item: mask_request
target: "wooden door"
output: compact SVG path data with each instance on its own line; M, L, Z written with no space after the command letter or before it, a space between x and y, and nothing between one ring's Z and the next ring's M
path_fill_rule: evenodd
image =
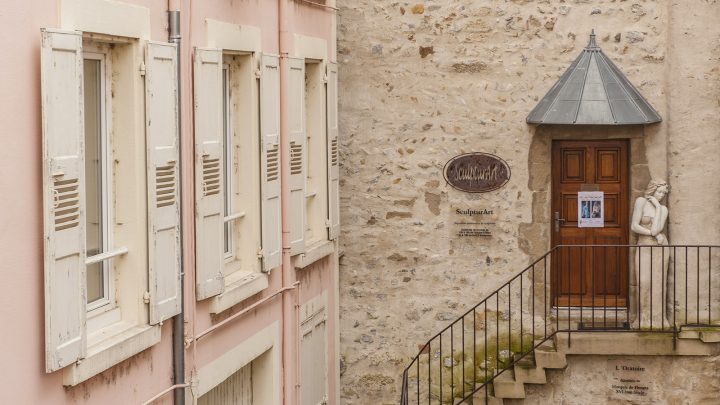
M615 246L589 247L593 245L627 245L629 237L629 182L628 167L629 145L627 140L608 140L604 141L554 141L552 149L552 245L573 245L559 248L553 258L551 287L555 306L592 306L623 307L627 306L628 284L628 248ZM604 228L578 228L578 191L604 191ZM556 214L565 221L555 221Z

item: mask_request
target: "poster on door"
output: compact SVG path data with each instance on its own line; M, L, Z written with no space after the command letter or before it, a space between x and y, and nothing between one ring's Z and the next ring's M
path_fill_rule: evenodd
M584 191L578 192L578 227L604 227L604 193L597 191Z

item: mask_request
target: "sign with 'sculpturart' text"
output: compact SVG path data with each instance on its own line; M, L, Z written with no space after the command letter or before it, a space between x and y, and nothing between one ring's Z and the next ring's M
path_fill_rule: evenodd
M444 168L444 176L446 181L454 188L461 191L473 193L482 193L496 190L504 186L510 179L510 169L507 163L502 159L494 155L480 152L476 152L456 156L451 159L446 164Z

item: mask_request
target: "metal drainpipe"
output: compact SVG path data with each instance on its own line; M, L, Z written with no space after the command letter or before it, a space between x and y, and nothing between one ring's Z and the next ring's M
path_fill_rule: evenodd
M280 78L280 133L281 169L282 253L282 288L289 288L295 281L294 269L291 264L290 234L289 223L289 187L287 183L290 173L288 162L290 154L288 136L287 107L287 71L289 40L287 14L288 0L278 0L278 42ZM298 329L295 306L297 302L299 293L296 289L294 298L289 297L287 293L282 295L283 339L282 348L283 382L283 404L298 404L298 378L296 366L296 339L298 339Z
M172 350L173 360L173 373L174 385L185 384L184 330L184 293L180 293L181 298L180 313L173 318ZM181 38L180 31L181 23L179 10L168 10L168 20L169 42L177 44L177 88L178 110L177 119L178 133L182 134L182 120L181 107L182 103L181 90L182 86L181 71ZM184 292L184 249L181 241L180 258L180 291ZM185 389L180 388L174 390L174 405L185 405ZM182 239L183 231L182 184L180 180L177 193L181 196L179 208L180 212L180 234ZM178 142L179 155L178 164L178 171L181 175L182 181L182 135Z

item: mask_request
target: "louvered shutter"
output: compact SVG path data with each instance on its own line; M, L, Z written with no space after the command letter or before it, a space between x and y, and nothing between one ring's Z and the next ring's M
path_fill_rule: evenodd
M263 55L261 62L260 94L261 98L260 108L261 122L261 144L262 222L262 246L263 270L268 272L281 265L281 251L282 239L280 193L280 159L279 136L280 121L279 60L278 56Z
M148 210L150 321L155 324L166 320L179 313L181 308L180 263L181 236L179 230L180 221L179 208L179 132L177 122L178 115L177 70L176 44L148 42L146 48L146 123Z
M305 195L306 169L305 157L306 151L305 86L305 60L300 58L288 58L288 122L290 149L290 173L289 184L290 190L289 215L290 246L292 255L303 253L305 249L306 200Z
M43 149L44 272L45 282L45 325L46 371L51 372L66 366L86 356L86 327L85 200L84 157L83 74L82 37L80 33L42 30L41 70Z
M196 293L199 300L219 294L223 291L224 283L222 270L223 264L223 201L224 196L223 185L223 135L222 72L222 51L217 49L199 49L195 49L194 68L195 136L196 218Z
M328 63L327 68L327 95L326 99L327 105L327 151L328 157L327 161L328 165L328 211L329 215L328 228L329 239L333 240L337 238L339 234L340 223L339 204L339 178L338 127L338 87L337 73L338 71L336 63Z

